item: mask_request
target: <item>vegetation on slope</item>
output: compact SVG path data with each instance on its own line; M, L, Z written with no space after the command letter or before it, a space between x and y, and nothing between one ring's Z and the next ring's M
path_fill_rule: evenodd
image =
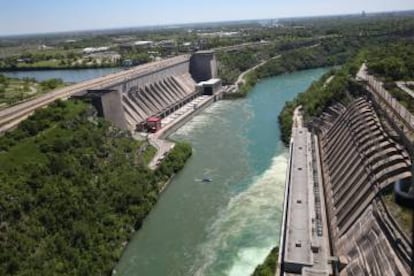
M261 265L257 266L255 270L252 275L253 276L274 276L276 272L276 266L278 258L278 253L279 249L278 247L274 247Z
M384 86L391 94L395 98L412 113L414 113L414 99L406 92L397 87L395 81L414 81L414 44L407 42L401 42L397 43L391 43L381 47L375 47L366 52L365 55L369 71L384 82Z
M368 67L370 72L388 82L391 81L407 81L414 80L414 44L411 42L400 42L398 43L391 43L381 46L374 47L365 52Z
M395 201L395 196L394 191L390 190L392 191L385 191L384 196L383 194L382 198L388 209L392 217L396 220L398 224L405 233L407 237L411 237L412 233L413 222L414 223L412 215L412 210L409 209L404 207L399 206Z
M179 144L158 171L153 172L147 168L148 156L154 153L153 149L144 142L133 141L129 134L113 127L108 123L94 116L95 111L87 104L79 101L58 102L47 108L38 111L15 130L0 137L0 245L0 274L37 275L64 274L88 275L109 274L115 263L119 258L123 249L123 245L140 226L157 199L159 189L163 181L183 166L185 161L191 154L191 147L186 144Z
M259 67L255 70L248 73L245 77L245 83L240 87L238 92L228 95L230 97L245 97L257 82L261 79L295 71L321 67L340 65L345 63L347 59L356 54L357 48L365 42L357 40L354 43L346 46L344 39L338 39L334 40L330 39L326 39L317 44L303 48L286 51L281 54L281 58L271 59L262 66Z
M414 102L411 96L396 87L394 81L403 79L410 80L413 78L414 54L414 45L403 42L382 45L380 46L371 47L363 50L339 70L330 72L314 83L303 93L299 94L294 100L286 103L279 116L279 120L282 140L287 145L291 136L292 120L293 111L298 105L302 105L306 122L315 117L319 116L327 107L336 102L341 102L345 104L354 96L359 95L363 89L360 84L354 81L354 77L361 64L366 61L371 72L383 80L385 86L391 94L412 112L414 111ZM403 230L409 233L411 228L412 220L410 211L395 204L392 192L385 194L384 198L388 208ZM326 83L327 78L332 75L335 76L329 84ZM388 60L390 63L384 63L383 60Z
M349 75L349 66L347 66L337 71L332 71L326 74L319 80L313 83L305 92L301 93L293 100L285 103L285 105L278 117L281 133L281 140L288 146L291 133L293 112L296 107L302 105L305 122L314 117L320 116L326 107L336 102L342 102L347 103L348 99L347 95L360 93L359 92L360 85L353 80ZM327 79L333 74L334 78L328 83L326 83Z
M384 80L387 89L410 110L414 110L414 103L408 95L395 87L394 80L407 79L413 79L414 59L414 45L403 41L398 43L382 44L382 46L376 46L365 48L348 61L342 68L334 73L334 78L329 84L325 85L325 81L332 72L325 76L320 80L312 84L308 90L300 94L292 101L286 103L279 117L282 139L287 145L290 137L292 122L292 116L294 108L299 105L303 105L305 118L308 120L313 117L318 116L331 104L338 101L347 102L347 92L353 94L357 94L361 87L353 79L361 64L366 61L370 69L370 71ZM383 63L385 59L391 63Z

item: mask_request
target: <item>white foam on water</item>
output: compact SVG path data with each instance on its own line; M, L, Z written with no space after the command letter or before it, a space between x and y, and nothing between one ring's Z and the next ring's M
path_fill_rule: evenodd
M245 275L249 275L253 272L252 267L253 269L264 260L269 253L273 247L266 248L262 247L253 247L251 248L247 248L240 250L237 255L236 265L231 268L228 275L233 276Z
M174 135L182 136L186 137L191 135L195 131L202 129L211 125L214 121L214 120L218 119L218 115L225 111L229 106L230 102L226 101L220 101L213 104L207 108L201 113L195 116L188 122L178 129Z
M250 275L254 270L256 266L262 262L270 251L278 242L279 227L278 222L283 202L285 176L287 165L287 151L274 157L270 167L262 174L254 178L249 188L232 198L225 209L220 213L214 223L208 228L208 237L206 242L200 246L199 250L201 255L195 273L197 275Z

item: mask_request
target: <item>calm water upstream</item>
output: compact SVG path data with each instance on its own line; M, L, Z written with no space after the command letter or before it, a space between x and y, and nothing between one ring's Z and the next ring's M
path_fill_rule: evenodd
M145 222L129 244L116 269L118 275L146 275L150 276L179 275L249 275L258 264L262 262L272 247L278 243L282 207L285 172L287 165L287 150L280 141L277 117L284 103L306 89L312 82L320 77L328 69L314 69L280 76L262 81L253 89L246 99L231 101L221 101L211 106L175 133L171 138L190 142L193 147L193 156L182 171L174 178ZM214 180L208 183L199 181L204 177L210 177Z

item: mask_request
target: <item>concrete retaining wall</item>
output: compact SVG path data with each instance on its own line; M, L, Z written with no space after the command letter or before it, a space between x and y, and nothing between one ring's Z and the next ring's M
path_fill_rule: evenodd
M331 223L330 230L333 241L334 254L348 261L341 275L388 275L392 272L402 275L408 275L409 263L407 263L407 252L397 249L395 245L400 243L404 236L394 227L383 227L394 220L383 211L383 206L379 203L381 191L388 188L397 180L411 178L411 161L407 152L403 147L390 138L383 128L375 111L370 102L363 98L355 100L347 109L339 105L332 108L319 119L314 122L319 131L321 153L324 170L324 182L328 216Z

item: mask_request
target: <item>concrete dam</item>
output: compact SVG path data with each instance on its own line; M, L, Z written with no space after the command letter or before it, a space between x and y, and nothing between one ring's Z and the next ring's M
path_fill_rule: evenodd
M290 163L287 176L284 212L278 269L278 275L410 275L411 257L411 241L391 214L383 194L392 189L397 181L412 181L412 166L409 152L398 137L390 123L383 117L378 116L379 105L375 102L376 98L367 91L366 95L354 100L348 105L336 104L329 107L324 114L304 127L300 114L295 114L292 132Z
M328 215L330 222L331 237L333 241L333 254L340 257L339 263L344 266L342 274L349 275L392 275L399 271L401 275L408 275L410 262L410 243L401 230L390 215L381 197L381 191L392 188L394 183L398 180L411 180L411 162L410 157L406 150L389 136L383 127L371 104L365 99L358 99L347 108L340 107L332 108L332 112L322 117L321 133L322 163L324 167L324 181Z
M163 118L199 96L203 94L213 95L218 89L214 86L219 82L205 82L208 80L215 79L217 73L215 56L213 52L200 52L191 56L185 55L170 59L167 64L162 64L162 66L153 66L143 71L138 75L121 83L113 85L101 90L89 90L87 96L92 96L94 105L98 107L98 111L102 116L111 121L117 126L124 129L135 130L136 126L144 122L151 117L158 117ZM211 83L211 87L205 91L202 86Z
M221 88L221 82L215 78L217 74L217 68L215 55L213 51L205 51L187 55L183 55L135 67L130 69L66 87L18 104L0 111L0 133L14 127L37 109L45 106L58 99L66 99L73 96L82 97L90 97L99 114L120 128L134 131L138 125L150 117L155 116L163 118L197 97L204 94L212 96Z

